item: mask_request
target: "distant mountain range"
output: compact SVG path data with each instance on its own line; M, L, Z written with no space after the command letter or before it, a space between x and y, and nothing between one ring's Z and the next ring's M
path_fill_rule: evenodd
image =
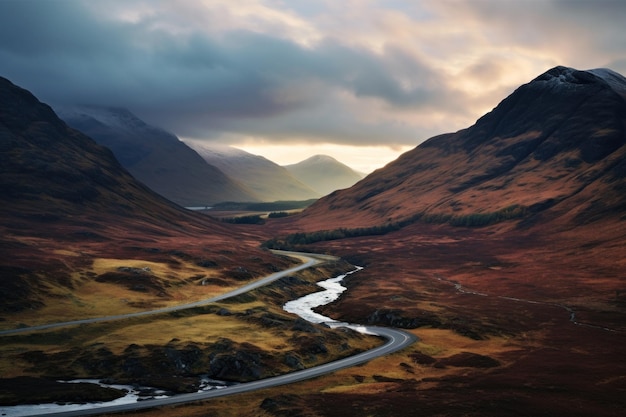
M227 175L250 188L263 201L294 200L304 200L319 198L322 194L295 178L287 169L261 156L255 155L233 147L213 144L202 141L189 141L185 142L197 152L208 163L218 168Z
M321 199L304 212L301 222L311 228L356 227L415 220L462 225L482 225L508 219L524 220L526 225L543 221L579 224L610 216L618 220L626 218L626 78L608 69L581 71L565 67L555 67L519 88L471 127L456 132L433 137L348 189L340 191Z
M346 165L327 155L315 155L305 160L295 164L284 166L295 178L323 195L329 194L336 190L350 187L363 178L364 176Z
M88 106L62 107L56 106L55 110L66 123L94 139L99 143L111 149L122 165L134 176L155 191L182 206L202 206L224 201L261 201L252 190L228 176L214 166L208 163L173 134L159 128L147 124L129 111L121 108L108 108Z
M122 165L134 176L155 191L181 206L204 206L226 201L247 202L314 199L340 188L346 188L362 178L357 173L330 157L321 155L288 167L282 167L267 159L236 148L199 141L182 141L172 133L146 123L128 110L121 108L86 106L56 106L55 111L69 125L94 139L99 143L111 149Z

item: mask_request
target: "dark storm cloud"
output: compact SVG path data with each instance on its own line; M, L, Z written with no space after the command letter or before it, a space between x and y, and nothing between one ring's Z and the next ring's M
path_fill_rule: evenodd
M614 69L625 73L626 32L623 28L626 2L620 1L445 1L320 2L315 4L294 0L278 8L277 3L258 0L196 2L92 1L0 0L0 73L51 104L91 104L127 107L144 119L186 137L240 140L243 136L286 141L291 139L361 144L413 144L434 134L465 127L519 85L557 64L586 68L615 65Z
M158 123L182 136L203 137L219 135L222 130L230 131L242 128L249 135L255 130L280 137L300 134L299 128L287 119L295 110L308 109L314 114L324 113L320 106L341 107L328 99L338 90L360 98L379 100L391 107L436 107L442 105L450 94L436 73L398 48L388 48L380 53L343 45L329 39L309 48L268 34L234 30L217 37L198 31L178 35L150 26L150 22L125 22L100 19L81 2L10 1L0 3L0 69L3 74L49 102L61 104L89 104L125 106L147 119ZM308 121L300 114L294 118L301 121L303 131L308 136L336 136L348 141L360 136L371 137L372 124L329 115L323 120ZM395 130L393 123L381 122L376 130L387 129L387 135L413 140L414 133L404 127ZM413 82L411 86L403 85L393 76L398 73ZM359 123L367 130L359 135Z

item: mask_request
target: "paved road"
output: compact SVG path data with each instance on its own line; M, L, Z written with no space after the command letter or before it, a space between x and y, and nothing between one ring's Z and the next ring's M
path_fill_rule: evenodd
M69 326L140 317L183 310L208 304L236 296L254 289L268 284L276 280L293 273L330 260L336 260L339 258L328 255L281 251L275 250L275 254L297 257L305 262L291 268L284 270L275 273L226 293L210 298L191 303L140 312L84 319L64 322L53 323L0 331L0 336L31 332Z
M205 392L177 395L173 397L143 401L135 403L82 410L45 414L46 417L66 417L96 415L110 413L124 412L169 405L193 402L231 395L288 384L319 376L369 361L373 359L405 348L416 341L417 337L409 333L400 330L371 326L365 326L368 331L387 339L386 343L380 346L353 356L327 363L319 366L274 377Z
M261 380L231 386L204 392L177 395L172 397L142 401L141 402L79 410L42 414L48 417L65 417L95 415L110 413L125 412L156 407L204 400L288 384L312 378L369 361L375 358L403 349L416 341L417 337L410 333L395 329L373 326L360 326L368 333L388 339L385 344L364 352L315 367ZM289 274L329 260L334 260L338 258L325 255L298 253L292 252L274 251L275 253L301 258L305 263L276 273L227 293L211 298L192 303L150 311L43 325L0 332L0 335L13 334L73 325L90 323L136 317L175 311L199 306L238 295L267 284Z

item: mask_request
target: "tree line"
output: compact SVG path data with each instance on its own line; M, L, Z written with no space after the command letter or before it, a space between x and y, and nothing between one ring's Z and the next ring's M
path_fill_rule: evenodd
M406 219L377 226L356 228L341 228L310 232L299 232L280 237L274 238L264 242L263 247L271 249L292 250L302 246L324 241L328 241L347 238L380 235L395 231L419 221L431 224L448 224L458 227L482 227L508 220L521 219L529 213L526 207L519 205L512 205L494 212L459 215L443 213L431 214L419 213Z

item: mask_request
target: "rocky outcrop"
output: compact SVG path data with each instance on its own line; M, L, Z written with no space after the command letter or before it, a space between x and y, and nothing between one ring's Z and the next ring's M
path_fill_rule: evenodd
M421 312L420 317L407 317L403 316L401 311L397 310L383 309L376 309L367 319L367 324L381 325L409 329L416 328L424 326L441 327L441 321L437 316L431 313Z

